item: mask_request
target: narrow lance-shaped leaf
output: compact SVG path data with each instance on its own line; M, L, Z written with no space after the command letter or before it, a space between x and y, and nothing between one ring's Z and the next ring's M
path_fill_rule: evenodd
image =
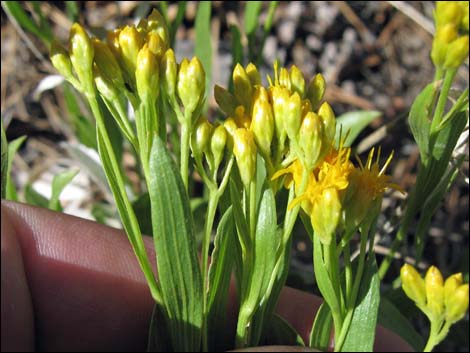
M375 338L378 310L380 301L380 283L376 261L373 254L366 263L366 270L362 277L357 300L350 326L343 345L340 351L347 352L372 352L374 344Z
M150 158L149 194L151 203L153 234L159 278L166 315L168 319L167 326L172 342L173 350L178 351L199 351L201 342L202 310L202 282L193 230L188 198L176 165L161 139L155 136Z
M8 156L7 160L6 181L6 199L14 201L18 200L16 189L16 187L12 179L11 172L12 168L13 160L17 152L25 140L27 136L22 136L12 141L8 145Z
M344 141L344 146L347 147L351 146L361 131L370 123L374 120L381 116L381 113L377 111L354 111L343 114L336 119L336 130L335 141L336 145L339 145L340 133L341 130L341 137L343 140L346 135L346 139Z
M48 207L49 209L61 212L62 210L59 200L60 195L64 189L73 179L77 175L79 171L77 170L69 170L61 173L55 176L54 177L52 183L52 192Z
M5 198L6 194L6 186L8 167L8 145L3 125L3 120L1 120L1 199Z
M223 216L218 227L214 242L214 248L209 269L209 281L208 304L209 347L211 351L224 351L232 347L227 344L227 340L230 336L226 326L228 297L228 293L234 262L237 255L235 227L233 216L232 207L229 207Z

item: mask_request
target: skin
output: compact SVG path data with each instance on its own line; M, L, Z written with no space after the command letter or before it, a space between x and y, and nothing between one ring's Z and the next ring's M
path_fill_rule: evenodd
M121 231L79 218L17 203L1 201L1 351L140 351L146 349L148 329L153 303L144 278L125 234ZM285 286L279 301L277 310L308 342L308 334L316 311L321 302L320 298ZM380 327L377 330L376 351L410 351L410 347L394 334ZM153 245L150 238L144 238L149 256L154 265ZM233 324L236 310L232 304L227 313Z

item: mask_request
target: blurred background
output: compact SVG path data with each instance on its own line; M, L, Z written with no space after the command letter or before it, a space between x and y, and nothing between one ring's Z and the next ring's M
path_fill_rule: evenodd
M434 2L425 1L354 1L276 2L260 1L254 19L246 16L247 2L212 1L205 19L197 12L203 2L109 1L31 2L14 2L13 11L25 12L26 20L18 20L2 1L1 24L1 115L9 143L25 135L25 141L17 140L18 148L11 167L12 179L18 200L45 206L51 195L54 177L64 172L79 170L60 195L60 207L64 212L119 227L110 193L105 184L94 147L93 122L86 106L68 85L64 84L49 62L48 45L53 37L66 44L71 23L78 21L94 35L103 37L106 30L137 21L156 7L165 14L169 23L173 23L174 43L177 59L203 53L203 62L210 64L209 77L213 84L228 87L234 60L241 59L245 65L251 60L260 65L263 79L271 72L274 60L278 58L283 66L298 65L307 80L322 72L327 83L326 97L337 115L357 110L378 111L377 116L359 136L354 146L355 152L364 159L364 152L380 143L384 156L395 150L395 156L388 171L404 190L409 190L415 181L419 152L408 127L407 116L413 100L435 74L429 56L434 28L433 21ZM423 260L418 266L422 271L432 264L438 266L445 276L461 271L468 283L469 255L469 193L468 126L458 146L467 156L453 186L433 219ZM295 231L292 266L288 284L304 290L315 291L312 265L312 248L307 236ZM405 198L395 191L386 195L377 235L375 250L379 261L387 253L396 231ZM412 252L405 252L396 259L382 287L389 299L403 310L424 336L428 329L426 321L393 283L404 260ZM452 329L448 339L438 347L443 351L468 351L468 313L466 318ZM122 158L130 181L138 178L133 159L123 146ZM468 61L459 71L455 87L458 91L468 86ZM208 117L214 119L221 117L210 89ZM27 18L35 22L37 29L28 27ZM268 29L264 26L271 13L272 24Z

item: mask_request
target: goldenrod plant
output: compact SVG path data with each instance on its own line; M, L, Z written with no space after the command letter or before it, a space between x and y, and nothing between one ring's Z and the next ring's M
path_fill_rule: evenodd
M390 255L378 269L374 253L374 237L384 194L388 190L404 192L387 173L394 154L383 156L380 147L371 148L365 161L353 155L350 145L350 131L341 128L333 109L325 99L326 82L321 73L306 81L298 66L282 67L277 60L273 65L273 73L264 85L258 65L235 63L229 88L214 86L214 96L223 116L219 121L205 115L207 68L197 56L177 61L172 44L175 28L169 31L164 17L156 10L135 25L129 25L109 31L104 39L92 37L78 22L72 25L67 49L54 40L51 45L51 61L59 73L85 97L96 120L96 143L103 167L123 225L146 279L155 304L149 338L149 350L190 351L214 351L260 345L274 328L294 335L298 344L306 344L274 311L288 274L293 228L300 218L313 244L313 262L315 279L324 301L313 321L308 346L325 350L334 336L334 351L373 351L380 300L380 282L415 218L419 213L415 249L419 261L430 220L463 159L450 163L455 145L468 120L468 89L446 110L450 89L458 68L468 56L468 2L438 2L435 14L436 30L431 56L436 69L435 79L417 98L410 112L409 123L420 150L421 162L415 188L410 192L404 216ZM407 264L401 271L404 291L431 320L431 335L425 349L430 350L445 337L451 325L464 316L468 306L468 285L463 285L461 275L453 275L444 283L439 271L432 266L424 280ZM108 111L135 154L148 195L158 274L154 273L143 242L141 222L126 188L126 179L110 137L111 127L105 116ZM198 247L190 206L190 170L197 172L208 196L202 239ZM239 305L235 332L227 332L226 312L233 273ZM168 139L172 116L180 133L180 140ZM353 242L359 241L359 255L352 257ZM270 8L270 21L277 1ZM213 233L214 250L209 252ZM129 117L129 106L136 119ZM217 211L221 216L217 225Z
M469 47L469 27L468 23L469 1L437 1L434 14L435 30L431 53L431 58L435 68L435 76L433 82L426 86L416 99L411 108L408 119L410 127L420 152L420 165L415 186L410 192L400 226L390 252L380 266L380 277L384 277L388 270L395 253L403 243L416 217L418 218L413 249L417 261L421 260L429 226L433 215L437 210L443 197L455 178L460 166L464 159L464 155L454 156L453 152L462 133L468 124L468 87L454 100L447 110L446 107L451 99L450 94L451 88L459 68L468 57Z
M468 309L469 303L469 285L463 283L463 278L462 273L457 273L450 276L444 281L441 272L435 266L431 266L426 273L424 280L412 265L406 264L401 268L400 275L403 289L406 294L427 317L430 322L430 331L428 340L424 349L425 352L429 352L446 337L449 332L450 327L464 317Z

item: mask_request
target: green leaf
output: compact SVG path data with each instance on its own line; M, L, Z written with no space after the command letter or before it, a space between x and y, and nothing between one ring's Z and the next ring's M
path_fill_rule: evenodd
M244 22L245 26L245 32L248 36L252 34L256 29L258 23L259 15L262 5L262 1L250 1L246 2Z
M285 320L277 314L273 314L272 318L267 324L267 333L266 340L268 345L300 346L304 347L305 345L302 338L298 332Z
M254 243L254 261L249 286L247 300L241 304L253 309L253 314L257 314L256 319L252 320L250 330L252 331L250 344L253 346L258 345L264 328L270 318L265 317L265 309L270 297L271 292L267 292L269 282L274 272L274 269L277 258L277 251L280 245L281 237L280 233L277 228L277 219L275 198L272 189L267 188L263 193L259 210Z
M322 351L326 351L329 346L331 335L333 321L330 309L326 302L323 302L318 310L310 333L309 342L309 347L318 349Z
M76 1L67 1L65 2L66 8L66 12L67 16L72 22L76 22L78 20L79 10Z
M147 352L172 352L176 351L172 348L170 339L168 341L169 334L168 329L166 324L167 320L164 315L164 310L159 304L155 303L152 315L150 324L148 341Z
M417 97L411 107L408 119L411 131L418 146L421 156L422 162L426 165L429 154L429 140L431 123L430 119L431 107L434 98L435 92L437 88L434 83L432 83L427 85Z
M1 199L5 198L6 194L6 186L8 170L8 160L9 162L8 153L8 145L5 132L3 125L3 118L1 121Z
M210 351L224 351L232 347L226 344L231 334L227 331L226 322L228 299L228 295L233 265L236 257L236 239L232 208L231 206L225 213L220 222L217 231L214 241L214 248L209 269L208 318L208 334Z
M313 236L314 245L313 248L313 257L315 278L319 289L328 305L331 307L331 305L336 299L336 294L333 285L329 276L328 271L326 265L324 261L322 248L321 243L318 236Z
M200 1L199 3L195 21L195 30L196 34L195 43L195 55L201 60L206 76L206 98L211 94L212 67L211 26L211 1Z
M340 140L340 130L341 132L341 138L347 137L344 142L344 146L348 147L352 145L352 144L360 133L369 123L378 118L383 114L377 111L352 111L343 114L336 119L336 130L335 141L336 145L339 145Z
M174 20L169 27L170 35L170 39L171 47L174 47L175 41L175 36L179 26L180 26L184 19L184 16L186 11L187 1L178 1L178 7L177 14Z
M55 176L52 181L52 190L51 197L49 201L48 208L52 210L61 212L62 210L59 200L60 195L66 186L71 182L74 177L78 174L79 170L71 170L69 171L65 171Z
M230 181L230 195L233 207L233 211L238 233L239 240L243 256L248 252L252 245L251 242L248 225L245 218L239 193L236 187L233 178Z
M244 61L243 48L241 40L241 34L238 27L235 25L230 25L231 41L231 46L232 62L231 66L230 73L232 73L235 67L238 63L244 66ZM233 93L233 76L234 75L230 74L229 80L228 87L229 92Z
M36 36L41 40L47 45L51 44L52 38L52 33L44 29L39 27L30 17L22 7L18 1L2 1L1 3L2 7L6 13L10 16L24 29L30 32Z
M379 309L378 322L380 325L394 332L406 341L416 351L422 351L424 344L423 338L414 328L409 321L396 307L392 302L382 297L380 301Z
M363 275L359 289L358 296L351 323L343 345L340 351L347 352L372 352L374 344L375 338L378 310L380 301L380 283L376 261L373 254L366 263L366 269Z
M27 136L22 136L12 141L8 145L8 156L7 160L6 181L6 199L14 201L18 201L16 187L12 179L11 175L11 171L14 158L17 152L25 140Z
M137 216L138 214L138 220L140 228L143 234L150 236L152 236L153 231L152 227L151 218L151 210L150 197L148 191L137 198L137 199L132 202L132 206L134 211Z
M201 342L202 310L202 281L193 231L188 197L178 170L164 143L159 137L155 136L150 157L149 193L151 204L154 243L157 256L157 264L162 295L168 320L167 324L173 347L175 351L199 351Z
M94 122L90 119L84 116L83 115L80 110L77 96L74 89L69 83L65 82L63 86L64 97L67 108L72 125L76 135L79 141L86 146L97 150L96 139L96 128Z
M49 200L34 189L31 184L27 184L24 189L24 194L25 202L31 205L32 205L44 208L48 208L49 204Z

